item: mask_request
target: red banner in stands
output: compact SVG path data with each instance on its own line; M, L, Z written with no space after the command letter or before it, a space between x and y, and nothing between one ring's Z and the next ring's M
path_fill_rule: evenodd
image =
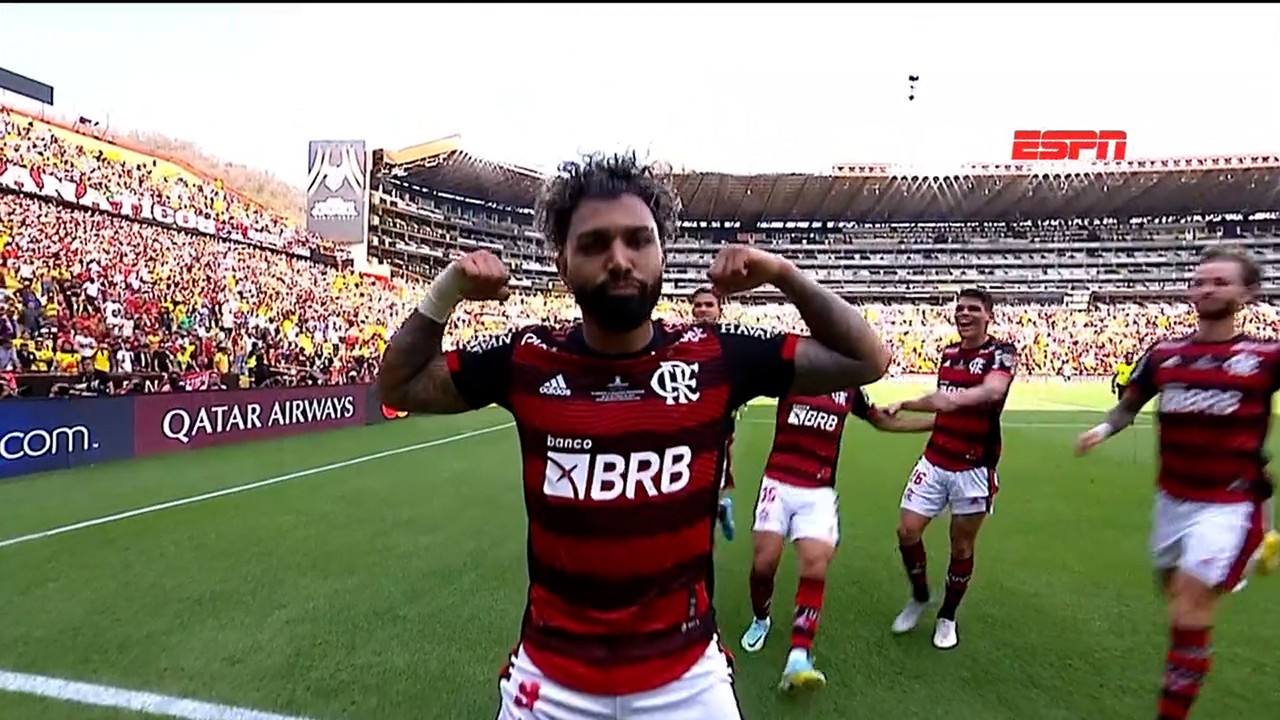
M336 386L237 391L218 391L141 396L137 400L134 413L135 451L137 456L258 439L284 436L325 429L364 425L367 418L367 386Z
M73 182L62 178L55 174L9 162L0 157L0 188L80 206L129 218L196 233L283 250L287 247L284 239L277 235L244 228L238 223L220 221L203 213L184 209L174 209L151 198L115 193L95 187L93 183ZM306 256L309 251L293 250L295 254Z

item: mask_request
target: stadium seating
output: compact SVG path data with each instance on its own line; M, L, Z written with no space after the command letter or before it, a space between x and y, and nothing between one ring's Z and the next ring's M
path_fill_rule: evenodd
M1166 298L1181 292L1202 249L1225 242L1246 246L1266 264L1280 256L1280 215L1273 190L1280 158L1270 156L1183 161L1111 163L1088 175L1048 175L1006 167L975 169L966 179L899 177L880 167L861 168L858 175L737 177L700 172L675 176L685 206L681 236L668 246L668 286L677 295L698 285L716 250L726 243L749 243L785 254L818 279L846 295L871 300L940 300L964 285L981 285L1012 301L1060 303L1078 297L1103 301ZM554 267L540 237L530 228L531 207L541 178L534 172L476 158L453 144L432 157L406 157L406 151L375 157L371 251L404 268L434 274L450 253L483 246L502 253L523 288L555 288ZM756 295L762 301L781 299L765 291ZM1267 293L1280 296L1280 286L1266 284Z
M320 239L226 187L218 180L203 177L170 161L144 155L56 125L0 108L0 137L4 138L0 161L50 173L69 181L110 193L152 197L175 209L186 209L206 213L252 233L277 237L282 241L275 248L292 251L307 250L322 243Z
M53 125L0 110L1 163L51 173L80 184L151 197L288 239L282 244L235 242L71 205L36 194L0 193L0 342L0 372L69 374L92 370L96 347L109 347L111 373L180 379L154 386L207 388L209 373L249 382L252 346L262 344L276 373L298 383L371 379L389 332L412 308L428 278L458 253L486 247L501 255L512 269L517 292L507 303L464 303L446 334L446 346L525 323L569 321L578 313L572 299L559 290L551 257L531 225L530 194L541 178L531 171L488 163L457 152L433 166L450 172L416 176L375 170L370 254L405 272L405 277L385 284L312 259L307 251L319 240L213 180ZM726 222L686 217L681 237L669 246L668 294L657 310L660 317L688 320L690 308L683 295L700 283L716 249L724 242L748 242L786 254L821 280L857 298L894 350L893 374L933 373L939 347L954 336L945 298L963 284L981 284L1011 299L999 308L994 332L1022 348L1024 373L1068 377L1105 375L1156 337L1190 330L1194 320L1185 304L1172 299L1201 248L1225 240L1246 244L1267 264L1280 252L1280 223L1273 212L1248 216L1156 216L1122 222L1111 219L940 223L760 222L748 233ZM727 305L725 318L779 329L804 330L796 310L764 293ZM1273 336L1280 327L1280 306L1260 303L1248 312L1249 331ZM488 181L502 201L471 202Z
M954 338L947 301L962 286L979 285L993 290L1005 300L993 331L1022 347L1024 373L1070 377L1110 374L1119 360L1136 356L1155 338L1191 330L1194 320L1186 303L1177 301L1201 250L1226 241L1243 245L1269 266L1280 253L1280 215L1274 212L1187 214L1181 174L1193 181L1210 179L1231 190L1230 177L1212 177L1183 163L1174 169L1138 167L1126 179L1100 173L1095 181L1071 181L1097 195L1065 200L1036 178L989 173L967 187L984 198L1023 182L1009 206L1083 213L1083 218L988 219L957 222L761 221L749 232L710 215L718 206L707 201L705 187L716 187L727 216L755 201L732 197L732 185L751 189L765 180L696 174L676 177L686 205L681 237L668 246L667 288L675 297L659 307L659 314L688 318L688 303L678 298L703 282L715 252L726 242L751 243L789 256L814 277L860 301L895 351L892 373L933 373L939 347ZM540 179L535 172L474 157L449 143L437 157L405 158L406 153L389 153L376 160L369 253L403 269L431 277L455 254L478 248L492 249L507 261L520 288L533 292L557 288L553 262L541 238L532 230L530 206ZM562 297L472 310L459 330L463 337L537 319L563 319L573 316L572 302ZM782 329L804 329L794 309L776 302L776 295L760 293L726 307L726 317ZM1118 209L1106 183L1127 184L1161 188L1168 198L1144 201L1143 209L1154 214L1123 219L1089 213L1099 208ZM1265 302L1249 309L1249 331L1272 336L1280 329L1280 307ZM1269 181L1276 159L1256 158L1256 181ZM804 199L804 184L790 196L798 206L827 207ZM811 185L831 194L832 177L814 178ZM960 209L979 207L982 201L960 200ZM779 176L777 185L794 184L792 176ZM912 206L904 201L897 211L909 212ZM1233 196L1253 203L1246 193Z
M227 241L110 213L82 209L42 196L9 192L0 193L0 355L4 393L23 387L22 395L43 394L53 383L30 380L37 373L69 377L94 368L93 358L99 345L108 351L101 361L117 379L115 390L127 389L126 377L157 378L149 387L207 388L210 369L248 381L251 345L261 343L274 374L289 382L334 382L353 379L370 380L385 342L386 325L407 313L422 290L415 281L372 282L349 271L311 261L309 252L319 240L220 185L159 159L146 157L46 123L0 109L0 136L4 136L0 172L18 166L112 194L153 197L173 208L200 212L284 241L274 245Z

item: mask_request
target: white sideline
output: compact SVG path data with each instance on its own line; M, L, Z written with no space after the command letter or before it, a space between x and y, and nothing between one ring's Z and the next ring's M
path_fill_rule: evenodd
M508 422L503 424L380 452L250 483L148 506L0 541L1 548L146 514L271 485L290 480L356 465L375 460L417 450L449 443L513 426L515 422Z
M0 690L90 705L100 706L189 720L309 720L303 717L290 716L151 693L30 674L0 670Z
M1000 426L1008 428L1068 428L1087 429L1087 423L1066 423L1016 422L1002 422ZM772 419L752 418L745 421L754 424L775 424L776 421ZM1150 423L1135 423L1130 426L1132 428L1149 428L1154 426ZM4 546L0 543L0 547Z

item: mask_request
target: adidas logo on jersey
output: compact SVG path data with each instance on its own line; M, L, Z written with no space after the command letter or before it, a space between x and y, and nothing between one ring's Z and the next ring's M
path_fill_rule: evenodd
M562 374L559 374L554 377L543 384L539 389L539 393L544 395L564 397L568 397L571 393Z

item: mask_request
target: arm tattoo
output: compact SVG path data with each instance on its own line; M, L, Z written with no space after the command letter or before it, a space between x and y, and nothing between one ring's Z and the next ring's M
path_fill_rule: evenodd
M395 334L386 348L375 383L380 401L392 408L405 411L440 414L463 412L470 409L456 390L442 352L442 343L445 326L414 311Z
M1117 433L1132 424L1145 403L1130 398L1134 397L1127 394L1120 402L1109 411L1105 421L1113 428L1112 434Z
M884 375L890 360L889 354L877 335L857 310L832 292L820 286L792 265L777 281L777 286L796 307L810 330L813 342L802 342L797 346L795 392L824 392L872 383Z

